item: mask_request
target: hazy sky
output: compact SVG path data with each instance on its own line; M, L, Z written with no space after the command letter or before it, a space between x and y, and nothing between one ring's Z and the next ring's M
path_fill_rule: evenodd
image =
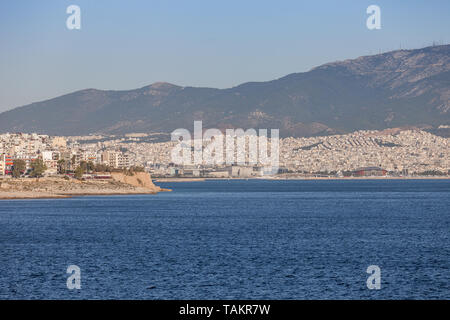
M403 48L417 48L427 46L434 42L450 43L450 0L396 0L327 0L301 1L191 0L127 0L74 0L10 1L2 0L0 4L0 111L86 88L111 89L133 89L159 81L164 81L185 86L231 87L244 82L272 80L290 73L306 71L322 63ZM81 7L81 30L67 30L66 25L66 9L71 3ZM381 7L381 30L368 30L366 26L366 9L371 3Z

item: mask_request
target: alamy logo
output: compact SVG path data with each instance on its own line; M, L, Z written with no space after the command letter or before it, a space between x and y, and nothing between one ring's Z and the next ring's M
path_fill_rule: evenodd
M80 268L76 265L69 265L67 269L67 274L71 274L70 275L67 279L66 285L69 290L77 289L81 289L81 272Z
M367 18L366 25L369 30L381 29L381 10L379 6L375 5L371 5L367 8L366 13L371 15Z
M270 137L269 139L267 129L259 129L258 133L255 129L226 129L224 135L220 129L208 129L203 132L202 125L202 121L194 121L194 135L193 140L190 133L187 129L177 129L172 132L170 140L178 142L172 150L171 155L172 162L177 165L188 166L196 165L203 166L242 165L264 167L264 172L270 174L278 173L279 163L279 129L270 129Z
M81 10L79 6L75 5L71 5L67 7L66 12L66 13L71 15L66 19L66 27L70 30L72 30L77 29L77 30L81 29Z
M370 290L380 290L381 288L381 270L379 266L375 265L371 265L367 268L366 272L370 275L367 280L367 288Z

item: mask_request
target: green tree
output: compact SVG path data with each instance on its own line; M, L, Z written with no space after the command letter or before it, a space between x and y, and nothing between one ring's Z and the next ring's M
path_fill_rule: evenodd
M95 166L93 162L91 161L90 160L87 164L87 171L89 172L93 172L95 170Z
M95 164L94 171L97 172L111 172L111 169L105 164L97 164L96 166Z
M37 159L31 163L31 168L32 170L30 175L33 177L41 177L47 168L44 163L42 159Z
M80 161L80 165L79 165L83 170L83 172L87 172L88 171L88 167L87 162L83 160L84 161Z
M140 166L133 166L135 167L131 167L130 171L131 170L134 172L145 172L145 171L144 167Z
M84 173L84 171L82 167L80 166L78 166L75 171L74 173L74 177L77 179L81 179Z
M59 159L57 163L58 165L58 173L60 174L64 174L66 171L66 161L64 159L60 159L60 161Z
M18 178L26 169L26 165L25 161L20 159L17 159L13 161L13 166L12 175L14 178Z
M73 155L71 159L71 168L74 168L76 163L76 155Z

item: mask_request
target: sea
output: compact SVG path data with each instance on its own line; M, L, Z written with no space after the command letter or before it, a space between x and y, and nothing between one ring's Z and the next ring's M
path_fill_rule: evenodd
M214 180L191 182L158 183L163 187L174 190L153 195L87 196L62 199L0 200L0 299L347 299L450 299L450 180Z

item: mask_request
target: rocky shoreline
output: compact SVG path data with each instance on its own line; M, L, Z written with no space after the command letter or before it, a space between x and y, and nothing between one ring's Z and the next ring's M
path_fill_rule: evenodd
M81 181L71 178L55 177L12 179L0 179L0 199L6 200L9 199L66 198L76 196L101 195L119 195L142 194L157 194L158 192L171 191L170 189L163 189L153 184L149 174L141 172L130 176L119 173L113 173L111 179L103 180L91 180Z

